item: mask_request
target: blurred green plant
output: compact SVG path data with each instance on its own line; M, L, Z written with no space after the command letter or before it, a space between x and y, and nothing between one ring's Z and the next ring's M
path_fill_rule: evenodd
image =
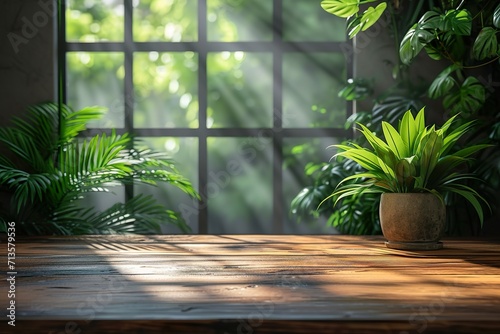
M100 211L82 205L82 200L91 193L110 192L113 186L141 183L154 186L163 182L178 188L194 198L199 198L190 182L177 171L172 160L168 157L139 144L129 133L119 135L114 131L109 134L100 134L81 141L77 136L86 129L86 123L104 116L105 108L89 107L75 111L64 105L59 108L56 104L46 103L29 108L27 119L15 118L12 127L0 128L0 141L4 154L0 156L0 189L3 195L10 198L0 212L0 229L5 229L7 222L16 222L16 234L29 235L131 233L159 233L161 223L175 224L183 233L190 230L180 214L161 206L152 196L137 195L123 203L114 204L106 210Z

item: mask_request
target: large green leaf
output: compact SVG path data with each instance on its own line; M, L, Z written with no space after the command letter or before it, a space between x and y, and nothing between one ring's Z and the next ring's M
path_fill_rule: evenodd
M63 113L61 129L60 127L61 135L60 133L62 143L66 143L76 137L80 132L85 130L88 122L94 120L102 118L105 113L107 109L102 107L95 106L91 107L85 107L79 110L75 111L64 105L61 110L62 114Z
M434 80L430 86L428 90L428 94L430 98L436 99L446 94L456 86L458 86L458 84L454 78L450 75L459 69L458 65L452 64L441 72Z
M398 160L408 157L409 152L401 136L393 126L386 122L383 122L382 125L383 133L386 141L390 149L394 153Z
M357 100L362 100L366 98L372 94L373 90L372 83L366 79L360 78L353 79L349 79L347 84L344 88L339 91L338 96L343 98L348 101Z
M347 20L346 30L350 39L354 38L361 31L363 27L363 25L361 22L361 16L357 15L350 16Z
M349 146L349 149L338 153L334 156L340 156L345 157L357 162L359 164L364 168L371 171L374 170L380 170L380 166L379 164L378 157L373 153L366 149L354 149ZM345 149L345 147L341 145L335 145L341 149Z
M371 27L372 25L376 23L387 7L387 3L386 2L382 2L375 7L369 7L368 9L364 11L362 16L361 17L362 27L362 31L364 31Z
M459 157L466 158L476 153L489 147L491 147L494 145L486 144L476 144L478 145L474 145L466 147L452 154L455 156Z
M406 147L406 157L413 155L418 144L421 136L425 128L425 122L424 118L425 108L421 108L416 117L414 118L411 112L406 112L403 116L401 121L400 121L398 129L404 144Z
M408 31L403 38L402 43L401 41L399 52L401 61L408 66L414 58L418 55L423 48L435 38L435 34L430 30L424 28L418 23L408 30Z
M359 12L359 7L356 7L356 11L351 15L348 16L347 23L347 30L348 34L351 39L356 36L360 32L366 30L376 23L385 10L387 6L387 2L382 2L375 7L370 7L364 11L362 15L353 15ZM364 1L359 3L373 2L371 1Z
M401 41L399 52L401 60L403 64L409 65L414 58L420 53L424 46L423 44L419 43L417 38L415 38L416 34L417 34L418 24L416 24L410 28L403 38L402 43Z
M442 16L440 13L431 10L424 13L418 22L420 30L425 30L432 31L437 29L441 26L442 22Z
M444 157L437 162L434 168L427 179L427 183L428 187L434 189L440 186L443 182L446 176L451 175L453 170L457 167L467 162L467 158L459 157L453 155L449 155Z
M408 153L413 152L413 147L415 143L415 139L417 135L417 130L415 121L411 113L405 113L402 119L399 124L399 132L401 136L403 142L407 149Z
M496 56L498 52L498 43L496 35L497 34L497 30L491 27L484 27L479 33L474 43L472 53L473 58L480 60Z
M425 108L423 107L418 113L415 118L415 122L417 131L419 133L423 133L425 129ZM418 136L417 137L418 139Z
M357 124L360 128L359 132L360 131L365 137L370 145L377 151L381 150L385 151L389 151L390 150L388 145L383 140L379 138L369 129L364 125L360 123Z
M472 17L469 11L464 9L457 10L453 9L446 12L446 13L442 18L440 29L445 32L449 31L454 33L456 35L467 36L471 34L472 24Z
M439 60L443 59L442 51L437 47L433 45L429 44L426 44L424 47L425 51L430 58L434 60Z
M358 0L323 0L321 3L321 7L327 12L339 17L346 18L358 13L359 9L360 1Z
M390 165L393 166L395 165L398 159L397 159L394 151L392 151L388 144L381 139L376 136L372 131L362 124L357 124L361 127L360 132L363 134L378 156L380 157Z
M442 50L442 54L451 61L455 61L455 59L463 59L464 55L469 51L466 47L463 35L458 35L450 31L442 33L440 37L441 38L440 42Z
M474 77L468 77L461 86L458 92L452 92L443 99L443 105L451 110L453 114L462 113L465 115L470 115L476 113L484 105L486 98L486 93L484 85L479 80Z
M441 152L442 156L446 155L462 136L465 134L473 127L474 123L473 120L469 122L465 123L454 129L448 134L444 136L444 140L443 145ZM449 126L458 115L458 114L452 117L443 125L442 129Z
M404 158L399 161L396 166L396 170L395 171L398 182L401 186L403 188L399 190L402 192L409 192L412 190L415 180L416 171L416 167L413 162L414 158Z
M494 11L493 16L493 24L496 28L500 28L500 4L498 4Z
M429 44L434 41L438 37L441 28L448 27L454 36L463 34L467 29L466 26L467 19L470 18L467 14L469 12L452 12L447 16L443 16L439 13L435 11L427 11L421 18L418 23L414 24L405 35L400 45L399 53L401 60L404 64L410 64L412 60L416 57L425 46L430 56L436 59L440 58L440 52L438 48Z
M482 196L481 197L477 191L470 187L459 183L460 179L478 179L473 176L464 176L457 180L453 180L445 189L452 192L456 193L465 198L468 202L472 204L478 215L482 227L484 219L484 215L483 210L481 204L478 199L479 199L489 207L488 203Z
M425 188L427 187L427 182L430 176L438 161L443 143L443 138L440 136L431 128L427 135L422 138L421 142L420 171L420 175L422 183L417 186Z
M458 115L453 115L455 116L450 117L441 127L437 132L439 135L446 136L448 131Z

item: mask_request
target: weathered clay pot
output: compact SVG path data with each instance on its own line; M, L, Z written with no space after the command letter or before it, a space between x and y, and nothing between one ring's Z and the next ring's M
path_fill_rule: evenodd
M382 193L379 211L382 231L387 241L386 246L390 248L412 250L430 250L442 248L442 243L438 241L443 235L445 228L446 209L443 203L436 195L429 193Z

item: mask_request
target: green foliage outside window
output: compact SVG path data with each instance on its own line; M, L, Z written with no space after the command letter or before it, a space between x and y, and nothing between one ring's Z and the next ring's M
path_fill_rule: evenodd
M133 96L124 96L125 76L125 61L123 52L110 51L72 51L67 53L67 103L77 109L90 104L102 105L110 109L106 116L89 124L91 128L123 128L125 124L124 105L133 108L133 128L138 129L206 129L272 128L274 120L273 90L281 81L283 92L283 127L288 128L342 128L346 118L346 103L335 94L347 77L346 60L340 52L306 52L300 49L284 52L280 79L275 77L272 49L252 52L222 49L209 51L206 60L207 80L206 84L207 124L200 124L200 100L199 83L200 57L194 48L173 51L157 50L152 46L133 52ZM241 0L207 0L206 36L199 36L198 0L132 0L133 12L131 37L139 48L150 42L196 43L206 38L209 43L254 42L274 43L275 35L272 26L274 6L272 0L245 1ZM259 153L254 160L246 161L248 170L231 179L231 185L209 200L209 224L217 224L217 219L224 216L245 217L240 223L248 232L271 231L271 226L252 226L253 221L267 222L273 205L269 196L247 197L230 195L248 193L248 186L255 187L256 194L272 191L269 178L273 167L268 154L273 148L272 143L256 138L228 138L228 141L209 137L207 148L210 172L226 171L228 162L243 157L240 142ZM67 4L66 33L68 42L124 42L124 13L123 2L119 0L69 0ZM283 0L282 4L283 42L345 42L342 20L333 20L312 0ZM312 159L320 163L328 154L324 138L295 138L284 140L283 151L284 198L282 203L288 212L292 194L304 186L305 179L301 171ZM193 137L187 137L185 142L169 135L147 139L185 164L186 176L192 180L197 180L197 151L199 144L193 131ZM175 205L188 204L187 215L196 216L195 206L191 200L183 199ZM296 223L292 217L286 217L285 230L294 232ZM155 192L158 198L172 200L160 186ZM180 150L169 151L174 140L182 146ZM227 205L223 198L240 201L238 205ZM226 228L218 231L238 231L237 224ZM235 145L241 148L235 152L230 149ZM136 191L146 191L141 186ZM250 209L261 206L262 210Z

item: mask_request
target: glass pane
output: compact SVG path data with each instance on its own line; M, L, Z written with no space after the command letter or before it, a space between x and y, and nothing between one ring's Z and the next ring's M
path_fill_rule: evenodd
M102 212L109 209L114 205L118 203L125 203L125 186L118 186L106 187L111 191L107 192L86 192L85 197L78 199L75 203L84 208L92 208L93 211L98 212Z
M134 6L133 34L135 41L167 41L171 42L190 41L196 41L198 31L197 10L197 0L137 0L133 2Z
M344 56L339 53L285 53L283 61L283 127L305 128L312 127L343 127L346 117L346 101L338 97L338 93L345 84L346 80L346 68Z
M311 168L318 165L329 162L330 158L336 152L331 148L327 147L340 142L340 138L323 138L284 138L283 143L283 199L282 204L285 212L284 231L285 234L319 234L326 233L330 234L338 232L334 228L326 224L327 218L323 217L315 218L311 216L306 219L301 219L300 224L298 219L291 214L291 202L303 188L313 185L313 179L305 172L306 168Z
M262 138L208 138L208 182L205 194L208 204L208 233L213 234L264 233L272 233L273 228L272 217L272 143L270 139Z
M273 82L272 55L267 53L223 52L208 54L207 62L208 84L208 94L207 127L211 128L230 127L272 127Z
M319 1L303 0L283 0L283 30L284 40L291 41L333 41L340 42L346 40L345 27L345 19L336 17L322 9Z
M75 110L80 109L84 107L96 105L103 106L108 108L108 113L100 120L88 123L90 128L117 128L124 127L124 99L123 95L124 88L123 84L124 72L124 57L122 53L117 53L109 52L105 53L99 52L71 52L67 54L67 103Z
M273 37L272 24L273 1L269 0L207 0L207 28L209 41L222 41L226 42L239 41L271 41Z
M142 143L159 152L164 152L171 156L177 169L184 177L188 178L196 189L198 189L198 138L150 137L140 137ZM193 199L176 187L168 183L160 183L157 187L146 185L136 185L134 189L136 195L141 193L152 195L163 205L168 209L181 213L185 221L191 228L193 233L198 233L198 201ZM162 227L162 233L166 234L177 233L182 233L175 225L166 223Z
M67 8L66 13L66 37L68 41L90 42L105 41L123 41L124 37L124 9L123 0L67 0L66 4Z
M134 83L136 107L134 113L134 121L135 127L144 128L161 128L184 127L194 128L198 127L198 93L197 80L198 60L197 55L192 52L166 53L149 52L143 52L134 54Z

